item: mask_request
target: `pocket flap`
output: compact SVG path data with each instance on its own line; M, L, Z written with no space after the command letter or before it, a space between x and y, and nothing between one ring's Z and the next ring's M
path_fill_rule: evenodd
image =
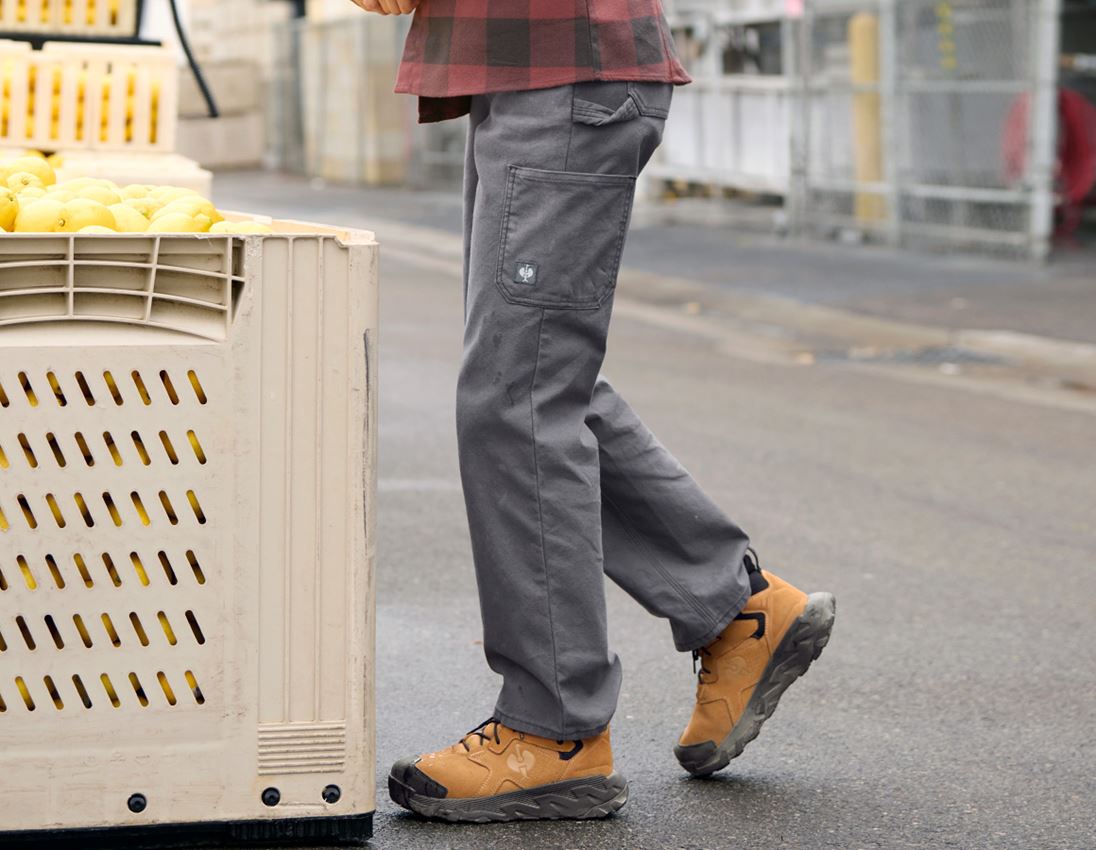
M595 126L599 126L632 120L638 117L640 113L636 103L632 97L627 83L615 82L592 81L575 83L573 87L572 120L576 122Z

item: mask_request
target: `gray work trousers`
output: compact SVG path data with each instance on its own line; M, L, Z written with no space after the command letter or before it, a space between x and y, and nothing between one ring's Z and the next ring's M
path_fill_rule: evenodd
M592 736L606 728L614 712L621 682L620 661L608 647L604 581L605 573L650 612L669 621L677 648L686 651L709 644L741 610L750 594L743 558L749 539L708 497L601 375L618 267L630 217L636 178L660 142L673 88L663 83L591 82L540 90L491 94L473 97L465 176L465 335L457 398L459 456L481 606L487 662L504 679L495 716L516 730L567 741Z

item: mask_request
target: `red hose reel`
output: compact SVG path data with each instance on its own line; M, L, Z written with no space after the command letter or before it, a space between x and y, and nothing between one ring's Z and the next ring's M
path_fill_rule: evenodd
M1055 189L1060 215L1058 236L1070 236L1079 226L1084 205L1096 198L1096 107L1083 95L1070 89L1060 89L1058 95L1058 148L1055 172ZM1010 110L1005 123L1003 141L1003 157L1006 174L1010 181L1021 182L1027 173L1030 103L1030 96L1024 95L1016 100Z

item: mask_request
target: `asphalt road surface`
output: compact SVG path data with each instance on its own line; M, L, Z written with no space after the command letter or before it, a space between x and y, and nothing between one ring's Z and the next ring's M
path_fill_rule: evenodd
M489 715L498 684L482 660L477 602L455 457L453 391L460 350L460 284L445 268L383 259L378 600L378 848L812 848L1095 848L1096 844L1096 528L1095 417L1086 412L1027 402L835 363L793 368L729 356L710 339L622 316L614 326L606 372L669 447L754 538L764 565L807 589L836 592L839 608L833 641L810 673L790 690L758 740L714 780L687 779L671 748L689 715L694 683L689 657L674 653L668 629L613 586L609 597L612 643L623 659L626 679L613 733L617 765L631 780L632 799L619 816L599 823L547 823L468 827L423 823L397 809L384 794L386 769L396 758L449 744Z

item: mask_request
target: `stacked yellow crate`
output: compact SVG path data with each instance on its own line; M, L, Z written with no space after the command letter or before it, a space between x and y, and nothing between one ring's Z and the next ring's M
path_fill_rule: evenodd
M26 33L43 33L85 36L132 37L137 26L137 0L6 0L0 4L0 31Z

